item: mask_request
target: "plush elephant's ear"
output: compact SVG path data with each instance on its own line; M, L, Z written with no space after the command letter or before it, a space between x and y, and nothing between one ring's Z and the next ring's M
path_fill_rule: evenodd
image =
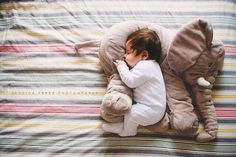
M169 63L171 69L177 72L182 72L184 71L196 63L199 57L205 49L209 47L211 44L213 36L213 31L212 27L208 22L201 19L197 19L189 23L184 26L178 31L171 44L169 48L168 54L167 57L168 65Z

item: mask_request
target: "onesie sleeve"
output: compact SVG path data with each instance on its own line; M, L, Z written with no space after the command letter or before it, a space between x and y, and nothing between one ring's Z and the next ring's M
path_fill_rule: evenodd
M118 71L123 82L130 88L135 88L141 85L147 81L148 80L152 78L151 70L146 65L140 64L141 65L137 65L131 70L133 71L130 71L127 65L119 65L117 68Z

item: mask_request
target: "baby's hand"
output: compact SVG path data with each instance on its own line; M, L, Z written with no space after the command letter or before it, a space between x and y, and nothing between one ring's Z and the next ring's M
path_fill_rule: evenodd
M116 66L121 65L126 65L126 63L122 60L116 60L113 62Z

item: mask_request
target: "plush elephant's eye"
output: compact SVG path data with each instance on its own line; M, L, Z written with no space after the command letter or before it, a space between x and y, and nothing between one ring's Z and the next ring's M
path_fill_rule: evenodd
M212 63L210 63L209 62L208 67L211 67L212 65Z

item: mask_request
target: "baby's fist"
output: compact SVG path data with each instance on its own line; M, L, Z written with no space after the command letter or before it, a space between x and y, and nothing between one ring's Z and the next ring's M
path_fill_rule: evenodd
M122 60L115 60L113 63L117 66L121 65L125 65L126 63Z

